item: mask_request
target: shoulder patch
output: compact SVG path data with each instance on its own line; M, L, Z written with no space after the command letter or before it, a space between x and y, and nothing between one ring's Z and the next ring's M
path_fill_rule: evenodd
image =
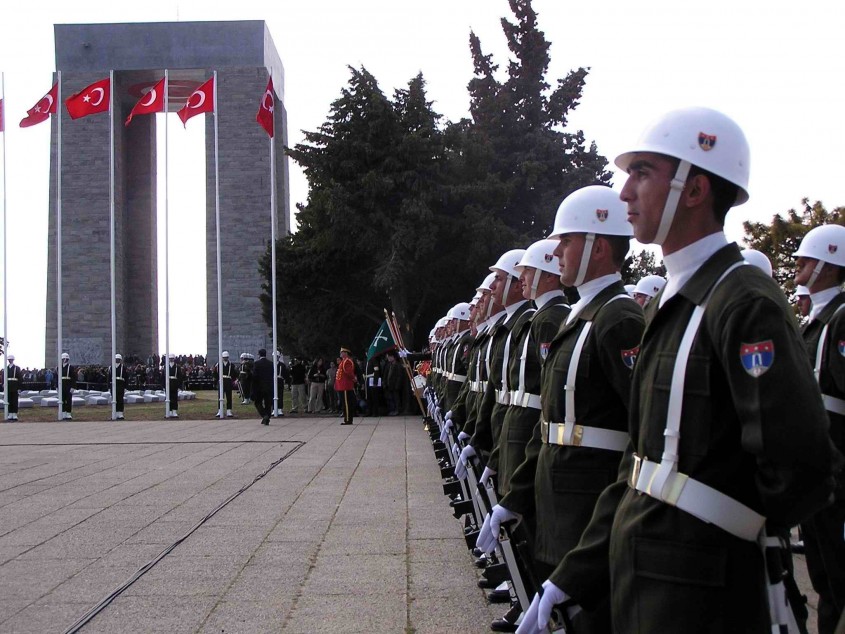
M845 340L840 340L838 343L838 350L840 354L840 355L845 356Z
M775 349L772 340L766 340L760 342L748 344L742 343L740 349L740 359L744 369L752 377L757 378L766 372L773 364L775 353Z
M550 341L545 343L541 343L539 349L539 355L542 360L545 361L548 355L550 346Z
M621 357L624 364L628 369L633 370L640 348L638 345L637 347L630 349L621 351Z

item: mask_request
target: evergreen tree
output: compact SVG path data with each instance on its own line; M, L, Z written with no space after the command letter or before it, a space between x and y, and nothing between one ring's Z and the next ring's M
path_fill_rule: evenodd
M637 253L630 255L623 264L621 272L624 284L636 284L639 280L648 275L659 275L666 278L666 269L661 260L660 264L657 264L657 258L653 252L646 250L642 250Z

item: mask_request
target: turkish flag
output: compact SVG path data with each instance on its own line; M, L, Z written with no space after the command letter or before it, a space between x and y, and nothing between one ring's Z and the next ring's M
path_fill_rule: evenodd
M256 116L256 120L272 139L274 135L274 92L272 78L270 78L268 82L264 95L262 97L258 111Z
M105 78L92 84L65 100L66 106L71 118L75 120L89 115L108 111L111 97L110 82L110 78Z
M212 77L194 91L189 97L184 107L176 113L186 127L187 120L198 114L215 111L214 96L214 78Z
M158 82L139 100L130 113L125 122L125 126L128 126L134 116L138 115L156 113L164 111L164 105L165 93L167 89L166 84L166 78L163 78Z
M25 128L35 125L49 119L50 114L55 114L57 111L57 105L58 83L56 83L47 94L42 97L31 109L27 111L27 117L21 120L20 127Z

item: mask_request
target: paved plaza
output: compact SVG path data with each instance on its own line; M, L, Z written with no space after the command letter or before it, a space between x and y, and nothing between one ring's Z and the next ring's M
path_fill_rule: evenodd
M461 525L450 513L427 434L417 417L366 418L341 427L337 418L288 417L264 427L255 420L206 421L19 423L0 424L0 632L67 633L102 604L106 605L77 630L85 633L194 632L210 633L292 632L396 633L489 632L488 623L504 611L502 606L488 606L462 537ZM807 589L802 557L797 558L799 582ZM138 570L155 561L142 576Z

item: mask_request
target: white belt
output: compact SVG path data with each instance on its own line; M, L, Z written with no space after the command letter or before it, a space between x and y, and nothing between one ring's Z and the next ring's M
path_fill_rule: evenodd
M705 522L716 525L732 535L748 541L756 541L761 530L765 524L766 518L729 496L682 473L672 472L663 488L664 495L660 497L657 493L651 491L652 480L661 463L641 458L634 453L634 464L628 483L632 488L680 509Z
M470 381L470 391L475 392L479 392L480 390L480 381Z
M448 380L459 382L462 383L466 381L467 377L466 375L460 375L453 373L451 373L447 376Z
M500 404L507 405L510 403L510 393L506 391L496 389L495 392L496 398L496 402Z
M531 394L526 392L522 392L515 390L510 392L510 404L524 408L541 409L541 399L540 395Z
M841 415L845 415L845 400L840 399L823 393L822 398L825 408L827 411Z
M483 380L481 380L474 382L476 387L470 389L475 392L478 393L482 393L485 391L487 382Z
M541 438L544 443L568 446L577 446L602 449L621 452L627 448L629 441L629 435L625 432L578 425L574 425L571 438L567 438L566 425L562 423L550 423L541 419Z

